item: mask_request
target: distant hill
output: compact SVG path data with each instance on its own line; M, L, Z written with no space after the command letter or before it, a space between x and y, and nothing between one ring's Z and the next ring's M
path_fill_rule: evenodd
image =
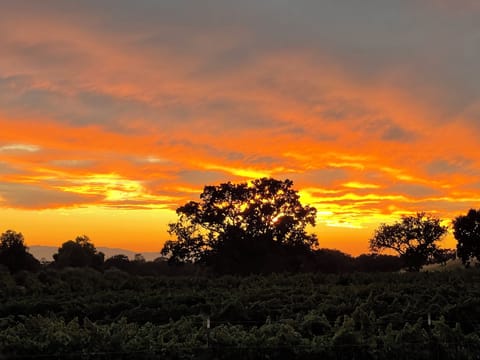
M33 256L39 260L45 259L47 261L53 261L53 254L58 251L58 247L50 246L34 245L29 247L29 251ZM121 254L126 255L129 259L133 259L138 252L133 251L119 248L96 247L98 251L105 253L105 259L106 259L112 256ZM156 252L141 252L141 253L147 261L155 260L153 259L160 257L160 251Z

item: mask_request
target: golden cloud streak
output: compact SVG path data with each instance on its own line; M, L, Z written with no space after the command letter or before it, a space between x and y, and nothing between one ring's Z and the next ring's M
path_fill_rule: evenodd
M230 174L244 178L251 179L261 178L266 177L272 177L273 174L278 173L291 172L292 170L287 169L283 167L279 167L272 169L261 169L247 168L240 168L228 166L211 164L203 164L203 168L207 170L218 170L223 171Z
M86 176L82 178L78 178L68 179L69 185L55 187L63 192L71 192L79 194L98 195L104 196L104 201L109 202L115 202L134 201L143 203L146 205L159 202L175 202L178 198L167 196L150 194L141 182L127 179L116 174L113 173L109 174L94 174Z
M355 181L352 181L342 184L344 187L356 189L376 189L380 188L380 186L375 184L364 183Z

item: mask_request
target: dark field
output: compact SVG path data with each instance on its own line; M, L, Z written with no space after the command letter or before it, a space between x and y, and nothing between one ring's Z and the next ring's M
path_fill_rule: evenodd
M0 307L0 353L7 358L163 358L181 359L200 358L232 359L283 358L361 359L365 358L446 359L477 358L480 350L480 273L477 269L430 273L401 273L328 275L324 274L272 275L241 277L140 277L113 270L103 273L88 269L68 269L60 271L47 270L36 273L21 272L15 275L0 273L1 302ZM210 318L210 329L205 325Z

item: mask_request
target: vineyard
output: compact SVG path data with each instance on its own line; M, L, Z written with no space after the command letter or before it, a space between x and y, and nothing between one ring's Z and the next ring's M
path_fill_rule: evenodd
M177 277L142 277L115 270L100 272L90 269L67 269L63 270L46 270L36 273L22 272L12 275L6 272L0 273L0 354L8 358L152 358L189 359L193 358L240 359L275 358L289 359L315 357L329 359L381 359L385 358L426 359L470 359L480 352L480 272L476 269L432 273L334 274L278 274L241 277L227 276L215 278L203 276Z

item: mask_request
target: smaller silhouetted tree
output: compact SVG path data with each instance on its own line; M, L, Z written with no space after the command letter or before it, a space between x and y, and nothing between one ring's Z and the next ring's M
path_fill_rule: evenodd
M12 230L8 230L0 236L0 264L4 265L12 272L16 272L22 270L35 271L40 268L40 264L38 260L34 258L32 254L29 253L27 248L24 243L24 239L23 234Z
M117 255L115 255L109 258L105 261L104 266L105 269L116 268L120 270L128 272L131 271L132 265L131 261L129 260L128 256L121 254Z
M341 273L352 272L353 260L352 256L335 249L324 249L319 249L314 252L315 268L314 266L315 271L326 273Z
M373 252L377 252L386 249L392 250L398 253L409 271L419 271L421 267L432 259L439 249L437 244L447 232L447 227L441 225L440 219L429 216L424 213L418 213L414 216L404 216L400 221L390 225L386 224L381 224L376 230L373 237L370 241L370 248Z
M380 254L373 253L375 254L362 254L354 259L354 267L355 271L364 272L396 272L402 269L404 265L402 259L398 256Z
M145 263L146 261L145 257L140 253L136 253L134 256L133 262L134 261L138 263Z
M457 241L457 254L458 256L466 267L470 266L472 260L480 261L480 210L470 209L466 215L456 217L453 221L454 236Z
M54 261L54 266L59 268L70 267L92 267L96 269L101 269L104 262L104 255L102 252L98 252L93 244L87 236L83 235L84 236L79 236L74 240L70 240L62 244L57 253L53 255Z

